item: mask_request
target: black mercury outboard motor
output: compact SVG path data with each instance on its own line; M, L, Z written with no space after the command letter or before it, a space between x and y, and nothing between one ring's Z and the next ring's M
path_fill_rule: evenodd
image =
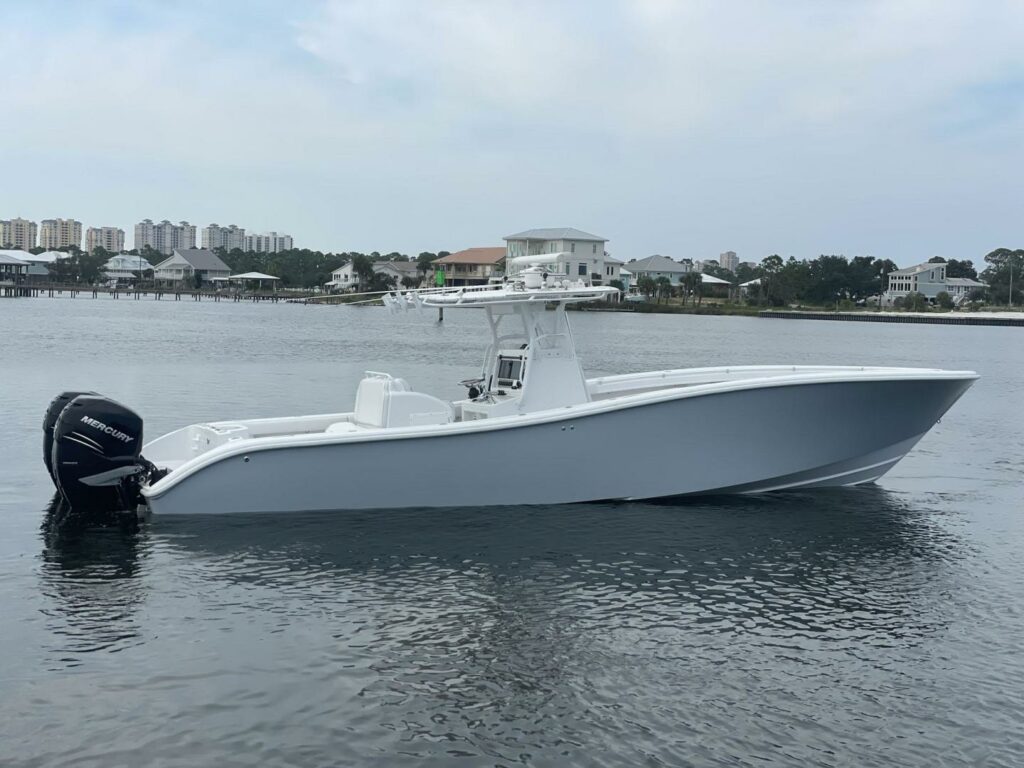
M48 468L60 493L75 511L104 513L122 510L134 510L141 498L138 492L140 486L156 469L140 455L143 438L143 421L136 413L116 402L93 393L66 392L54 399L44 421L44 451L50 443ZM66 403L55 418L52 414L62 403Z
M53 471L52 458L53 436L55 425L59 416L69 402L81 394L96 395L96 392L66 391L54 398L49 405L45 414L43 424L44 439L43 444L43 457L47 470L56 485L57 480Z

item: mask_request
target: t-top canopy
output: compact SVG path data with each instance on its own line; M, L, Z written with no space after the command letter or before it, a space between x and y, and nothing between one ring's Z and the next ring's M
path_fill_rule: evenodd
M565 282L549 283L536 288L526 287L521 283L510 283L502 285L472 286L422 294L422 303L426 306L478 307L499 304L518 304L533 303L542 306L548 303L559 303L564 304L607 299L619 293L618 289L608 286L589 286L581 282L573 283Z

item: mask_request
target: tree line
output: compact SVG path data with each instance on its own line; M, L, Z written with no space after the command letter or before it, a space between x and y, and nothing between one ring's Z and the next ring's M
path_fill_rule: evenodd
M714 264L706 265L703 272L728 281L733 287L759 278L760 284L748 289L748 301L771 306L782 306L795 303L822 305L838 303L862 304L888 288L888 275L899 269L892 260L863 256L849 258L839 255L823 255L811 260L799 260L792 256L785 260L775 253L756 265L742 264L734 272ZM989 286L972 297L998 304L1009 304L1011 275L1013 303L1018 305L1024 297L1024 249L1014 250L999 248L984 256L985 266L980 274L971 260L932 258L929 263L945 262L947 277L964 277L984 282ZM674 295L688 297L699 304L705 290L699 273L688 273L676 287L665 277L658 278L642 277L637 282L637 288L649 298L659 300Z
M812 260L785 259L774 253L756 265L742 264L733 272L714 264L705 265L705 273L724 279L734 286L760 277L760 286L747 292L750 299L766 305L779 306L795 303L823 305L846 301L862 303L888 287L888 274L898 269L892 260L861 256L822 255ZM329 281L333 271L350 262L365 290L385 290L394 287L394 282L373 271L374 263L382 261L414 261L421 276L427 276L435 259L448 255L449 251L421 252L415 257L400 253L323 252L306 249L291 249L270 254L219 248L215 251L234 273L258 271L281 278L281 286L291 288L316 288ZM997 248L983 257L984 265L976 268L971 260L945 260L947 276L977 279L988 284L983 297L994 304L1009 304L1017 304L1024 304L1024 249ZM72 255L49 266L53 280L65 283L94 283L103 281L103 265L113 254L98 246L91 254L72 246L61 249ZM700 303L704 290L698 272L684 276L681 286L673 285L667 278L638 280L637 287L650 298L683 294ZM141 256L154 266L169 257L147 246L127 253ZM933 257L930 262L942 262L941 257Z
M370 253L352 252L324 252L307 249L293 249L270 253L245 252L239 249L228 250L220 248L214 250L234 273L256 271L280 277L282 287L303 288L319 287L330 281L332 272L351 262L362 286L378 285L386 277L373 272L373 263L391 261L415 262L420 273L425 276L432 268L431 261L449 254L449 251L431 252L422 252L414 258L398 252L383 253L375 251ZM383 287L377 286L366 290L386 290L394 285Z
M352 261L361 285L379 287L366 290L386 290L395 286L387 281L387 275L379 275L373 271L373 264L384 261L398 261L415 262L421 275L429 273L435 259L448 255L448 251L422 252L414 258L398 252L382 253L376 251L366 254L358 252L325 252L306 249L293 249L270 253L218 248L215 251L233 273L256 271L279 277L283 288L313 288L321 286L330 280L333 271ZM70 246L59 249L70 254L68 258L60 259L48 266L52 279L57 282L93 284L104 281L104 265L114 254L98 246L92 253ZM140 256L154 266L170 257L146 245L143 249L133 249L127 254ZM140 277L152 277L151 271L145 269ZM42 248L35 248L32 253L42 252Z

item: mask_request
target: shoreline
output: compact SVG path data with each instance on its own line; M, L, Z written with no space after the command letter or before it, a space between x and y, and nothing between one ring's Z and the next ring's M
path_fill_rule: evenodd
M963 312L905 312L864 310L860 311L815 309L784 310L780 309L764 309L733 304L705 304L697 307L668 304L614 302L569 308L571 311L592 312L718 316L774 319L979 326L1024 327L1024 312L1004 310ZM347 301L341 296L297 296L293 293L219 293L191 290L180 291L161 289L106 289L98 287L62 287L38 288L5 296L32 299L82 298L96 300L102 296L108 299L189 301L194 302L259 303L337 306L370 304L365 301Z
M600 305L577 309L577 311L622 312L656 314L667 314L744 317L770 319L822 320L829 321L933 324L993 326L1024 326L1024 312L1004 310L964 312L908 312L864 310L859 311L816 309L789 310L713 304L698 307L648 303L630 306L625 304Z
M759 312L758 317L772 319L825 320L830 321L895 323L960 325L987 326L1013 326L1024 327L1024 313L1011 311L926 313L914 312L842 312L787 310L766 310Z

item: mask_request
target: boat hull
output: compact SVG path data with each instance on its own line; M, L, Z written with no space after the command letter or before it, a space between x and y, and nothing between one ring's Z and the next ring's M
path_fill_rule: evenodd
M724 493L754 493L798 488L852 485L877 479L899 461L974 382L974 374L887 378L868 377L800 382L773 381L656 392L525 416L395 433L288 444L251 442L175 477L175 472L144 492L154 514L207 514L384 508L485 506L663 498Z

